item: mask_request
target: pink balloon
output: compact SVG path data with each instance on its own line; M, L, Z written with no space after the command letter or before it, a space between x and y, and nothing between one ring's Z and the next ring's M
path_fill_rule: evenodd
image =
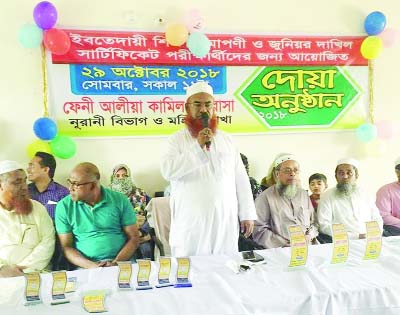
M399 131L399 129L396 124L390 121L379 121L375 123L375 125L377 129L377 134L379 138L384 139L392 139Z
M201 31L204 27L204 20L202 16L200 11L197 9L192 9L188 11L187 11L185 15L184 16L184 23L187 28L190 32L196 32Z
M62 30L54 28L47 30L44 31L44 37L43 41L46 48L54 54L57 55L62 55L68 52L71 44L69 36Z
M385 47L392 47L393 45L399 41L400 35L400 31L392 28L386 28L379 36L382 40Z

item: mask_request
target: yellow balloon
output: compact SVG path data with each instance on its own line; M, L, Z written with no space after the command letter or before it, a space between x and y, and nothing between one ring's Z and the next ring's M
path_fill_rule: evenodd
M167 43L172 46L180 46L184 44L187 41L188 37L188 31L185 25L181 24L169 24L166 29L165 36Z
M376 36L367 36L363 41L360 49L362 56L366 59L375 59L380 53L382 49L383 45L382 39L380 37Z
M376 139L369 142L365 143L361 146L361 154L364 158L373 157L380 157L384 155L387 149L386 145L383 141L379 139Z
M52 153L51 150L49 143L45 141L39 139L34 141L27 146L27 153L29 157L29 158L33 158L36 153L37 152L42 151L40 152Z

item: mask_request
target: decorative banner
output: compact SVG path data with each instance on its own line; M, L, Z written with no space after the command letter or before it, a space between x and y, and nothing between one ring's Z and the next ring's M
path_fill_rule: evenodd
M331 262L331 264L334 264L343 263L347 261L349 250L349 242L348 235L343 224L332 224L333 251Z
M151 273L151 261L149 260L137 260L137 263L139 268L137 276L137 283L139 285L135 288L138 290L143 290L152 289L152 287L149 282L149 278Z
M132 289L130 282L131 280L132 270L132 266L130 261L126 261L122 262L118 262L119 271L118 280L118 288L121 289Z
M379 256L381 252L382 244L382 233L380 229L379 225L377 221L368 221L370 222L366 222L366 247L365 254L363 259L366 260L370 260L377 259Z
M219 119L219 127L230 133L249 133L319 131L354 129L365 123L368 116L368 72L367 61L360 55L360 47L363 37L228 35L209 35L212 45L211 52L202 58L195 57L186 48L178 50L166 44L164 34L145 32L121 32L66 30L70 37L72 46L66 55L48 55L49 93L50 101L60 134L77 137L169 135L183 127L185 114L185 89L198 80L208 81L214 88L215 103L214 109Z
M293 267L304 266L307 261L308 251L308 247L304 233L300 225L292 225L288 226L288 230L290 239L291 253L291 257L289 267Z
M178 264L176 276L176 284L173 286L177 288L186 287L192 287L192 285L189 279L190 267L190 258L188 257L179 257L181 258L176 258Z
M42 301L40 295L40 286L41 282L40 273L38 272L32 272L34 273L29 273L24 275L25 277L25 301L26 301L25 305L30 305L35 304L42 303Z
M241 65L303 65L367 65L367 61L361 56L360 47L365 37L357 36L297 36L287 35L283 36L267 35L221 34L206 34L211 42L211 50L204 58L194 57L186 47L177 49L168 45L164 33L150 32L131 32L88 30L65 30L71 41L71 46L68 52L62 55L53 55L53 62L67 64L111 64L146 65L150 64L201 65L230 65L234 66Z
M167 257L161 257L159 260L158 285L157 283L156 287L159 288L174 285L169 281L171 269L171 258Z
M55 300L65 300L65 292L67 281L67 276L66 271L58 271L56 272L52 272L53 281L52 290L52 299Z

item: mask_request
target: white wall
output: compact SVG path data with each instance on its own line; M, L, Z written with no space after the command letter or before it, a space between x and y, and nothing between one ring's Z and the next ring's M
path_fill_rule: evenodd
M376 10L383 11L388 20L388 26L400 30L400 2L396 0L377 1L373 0L310 0L306 1L290 0L271 1L263 0L238 1L216 0L191 1L138 0L52 0L59 13L58 25L67 27L157 30L162 32L163 26L156 23L160 16L173 22L186 9L199 8L206 20L206 32L308 34L323 35L363 35L363 22L367 14ZM35 139L32 129L33 122L42 115L42 87L40 53L39 49L30 50L20 47L17 41L17 32L23 24L33 22L32 13L37 1L24 0L0 1L0 20L2 32L0 56L2 79L0 87L0 159L14 159L27 164L26 146ZM302 170L302 181L306 184L309 174L319 171L327 174L331 187L335 183L333 173L337 159L350 155L360 156L359 142L354 132L332 132L277 135L238 136L234 137L241 152L247 155L251 164L251 175L260 180L264 175L275 154L282 151L298 154ZM109 176L113 166L119 163L127 163L132 169L136 183L151 194L164 188L165 182L159 173L159 160L165 138L111 139L76 139L78 150L76 156L68 160L58 160L57 180L64 184L69 172L74 165L82 161L90 161L98 165L102 173L103 183L108 184ZM396 47L386 48L374 64L375 120L400 121L400 113L397 93L398 89L400 42ZM395 139L386 142L386 153L378 157L361 157L360 181L372 195L381 185L394 180L393 161L400 154L398 134Z

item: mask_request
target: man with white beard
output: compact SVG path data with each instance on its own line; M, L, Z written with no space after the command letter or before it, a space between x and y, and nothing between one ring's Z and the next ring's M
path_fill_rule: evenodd
M337 183L336 187L330 189L323 193L320 200L317 211L318 221L320 228L320 232L332 236L331 227L333 223L340 223L344 225L350 239L358 239L365 238L366 234L366 229L365 222L372 221L377 221L382 232L383 222L378 209L372 199L356 184L359 174L358 172L359 164L357 160L350 158L338 160L335 172Z
M290 246L288 226L293 225L300 225L305 233L307 242L312 244L317 243L316 238L318 234L317 228L314 224L314 210L309 197L307 191L301 188L299 182L299 177L300 167L294 155L288 154L284 155L278 155L277 159L274 161L276 184L265 190L255 201L258 219L255 223L253 238L257 243L266 248Z

